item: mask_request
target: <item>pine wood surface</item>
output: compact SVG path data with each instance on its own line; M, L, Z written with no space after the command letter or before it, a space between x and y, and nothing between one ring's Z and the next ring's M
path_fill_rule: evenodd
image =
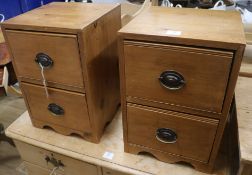
M221 113L226 89L228 81L229 72L231 67L232 58L233 54L230 52L219 52L212 50L192 48L193 47L184 47L156 44L136 42L124 42L125 75L126 81L126 95L132 97L160 103L166 103L180 107L191 108L198 110L209 111L217 113ZM167 89L161 86L158 78L162 72L167 70L172 70L181 74L185 80L185 86L176 91ZM211 93L214 88L215 94ZM133 102L134 98L130 98Z
M244 162L252 165L252 149L251 151L252 145L252 137L251 133L252 125L252 116L251 118L252 112L252 102L251 104L252 98L252 78L243 77L239 77L239 78L236 89L237 112L237 116L239 129L240 149L241 161L245 161Z
M238 12L229 12L199 9L195 10L196 9L185 8L181 9L177 8L169 8L155 7L151 6L148 10L144 11L126 26L119 31L121 35L127 35L130 39L137 40L146 40L159 42L174 43L185 45L191 45L206 46L210 47L228 49L232 48L236 48L240 46L240 44L246 44L245 35L244 33L240 15ZM167 34L168 30L169 31L181 32L181 34L173 35ZM144 23L141 21L145 21Z
M35 79L42 85L41 69L39 65L35 60L36 55L39 53L44 53L48 55L53 61L53 66L44 71L45 76L49 86L51 85L50 83L58 84L73 87L84 89L83 77L82 74L80 60L77 37L76 35L54 34L50 34L38 32L22 32L14 30L6 30L7 40L13 56L13 60L16 65L16 74L21 78L26 78L26 82L30 79Z
M239 75L244 77L248 77L252 78L252 56L244 57L246 56L244 56L241 67Z
M20 142L23 142L55 153L92 164L111 169L115 171L123 172L127 174L142 175L149 175L153 174L160 175L166 175L170 173L174 175L206 175L196 170L191 167L184 164L172 164L161 162L151 156L145 155L136 155L125 153L123 147L123 135L122 128L121 111L119 110L111 124L107 127L103 136L99 144L94 144L77 137L69 136L64 136L48 129L40 129L32 126L29 114L26 112L18 118L15 122L10 125L6 131L7 135ZM223 175L228 175L225 154L221 152L215 168L214 174ZM115 155L112 160L110 160L102 157L105 152L111 152Z
M22 83L21 86L23 89L24 95L26 95L27 101L32 115L34 119L46 123L46 126L51 126L51 124L57 125L79 131L83 137L88 136L88 134L91 134L90 120L89 118L85 94L76 93L57 89L53 88L49 88L48 90L50 94L50 98L48 100L45 95L45 91L43 87L26 83ZM64 110L64 114L56 116L56 115L51 113L48 109L48 104L54 103L60 106ZM72 134L66 132L67 135Z
M70 3L58 2L54 2L38 8L8 20L1 25L10 29L19 29L44 31L56 33L56 32L63 33L75 33L75 34L79 32L99 18L107 13L116 7L121 6L118 4L113 4L99 3L101 4L93 3ZM50 16L54 16L54 18L50 18Z
M41 149L28 144L23 144L22 142L16 141L15 143L20 154L22 158L25 162L31 163L40 167L48 170L52 170L55 166L51 163L46 161L45 160L46 157L53 158L58 161L60 160L63 165L64 165L61 170L60 168L57 172L64 175L79 175L81 171L91 175L98 175L98 167L94 165L68 157L60 155L61 154L54 153L47 150Z
M191 163L197 169L204 172L211 172L215 163L216 158L228 117L231 104L233 100L234 92L235 87L245 47L245 38L239 13L231 13L215 12L207 10L183 9L155 7L151 7L133 20L119 31L118 45L119 43L120 60L121 101L123 114L125 151L134 154L141 152L149 152L153 154L159 159L167 162L184 161ZM224 69L230 68L230 73L225 73L228 82L225 90L220 91L213 88L207 90L212 96L219 95L224 96L224 100L222 104L222 110L215 108L215 111L222 111L210 114L207 110L198 111L193 108L188 108L184 109L177 106L175 102L170 104L169 109L175 111L190 114L195 114L207 117L219 118L219 122L209 160L205 163L200 161L190 160L186 159L182 156L176 156L162 150L155 150L143 144L136 146L129 142L128 137L128 125L127 102L165 109L169 104L162 101L163 94L159 93L158 88L154 88L149 91L142 88L141 94L149 97L155 96L156 99L141 98L137 101L138 93L134 94L136 97L130 95L129 90L132 89L131 93L138 90L136 87L140 84L148 84L148 72L153 72L157 69L155 66L145 69L142 67L138 69L130 69L138 64L128 64L132 66L128 68L127 65L129 59L145 62L140 65L146 65L149 61L144 60L149 57L158 66L158 59L164 51L164 47L154 54L142 51L140 55L135 49L128 49L127 43L133 42L138 42L137 46L144 48L147 43L154 43L152 48L156 48L156 45L173 45L176 47L183 47L188 46L201 49L202 55L210 55L205 49L212 49L218 51L228 51L234 53L231 67L227 66ZM184 54L188 56L186 60L191 58L196 60L196 61L191 61L191 65L197 63L197 57L189 54L185 52ZM132 81L128 78L138 75L141 71L147 73ZM212 81L217 77L214 76L208 79L209 86L219 84ZM179 64L174 64L174 69L181 66L180 72L188 69ZM204 87L204 83L198 83L199 90ZM221 64L217 64L211 69L214 75L216 67ZM197 70L202 67L203 60L197 68L191 68ZM136 75L129 76L132 70L135 70ZM187 100L188 96L183 99L179 99L181 103ZM191 99L189 103L196 104L195 99ZM205 101L205 94L198 101ZM172 93L181 93L182 88ZM170 66L168 61L166 64L168 71ZM227 20L227 14L233 17ZM216 76L223 77L223 72ZM144 21L148 21L142 25L140 21ZM185 16L191 18L185 21ZM201 73L200 76L205 76L205 73ZM156 81L157 86L160 86L158 81ZM213 110L208 105L209 111ZM183 49L177 49L177 53ZM219 58L223 54L217 54ZM197 107L202 107L200 103ZM168 52L163 55L169 55ZM206 61L208 57L204 57ZM193 89L189 92L193 93ZM157 105L153 105L155 101ZM225 59L220 60L225 62ZM155 76L151 77L156 79ZM213 20L216 22L211 22Z
M93 142L98 143L101 137L105 127L112 119L118 107L120 98L119 93L118 55L117 50L117 32L121 26L121 9L119 4L100 4L78 3L65 3L51 3L6 21L1 26L12 57L14 61L14 65L19 81L31 84L33 86L42 85L42 77L39 66L35 61L36 54L40 53L44 53L51 57L54 63L50 68L44 69L45 78L48 82L48 87L53 88L60 93L49 94L49 100L45 100L45 93L42 93L43 86L39 87L41 94L36 93L31 90L25 90L25 86L21 89L25 95L24 97L35 126L40 127L50 126L57 131L63 134L78 134ZM52 102L56 99L57 103L65 103L70 101L68 111L65 115L79 114L78 122L70 124L69 121L62 125L58 120L55 124L55 119L53 116L44 118L44 120L39 120L34 116L36 112L32 108L40 109L40 106L36 106L34 102L29 106L30 100L39 101L38 96L42 98L43 103ZM71 100L70 93L74 94L77 92L81 93ZM32 99L29 93L36 94L37 98ZM64 91L68 91L63 99ZM77 105L81 110L76 109ZM87 106L87 111L84 107Z
M141 145L157 150L161 150L168 153L205 162L207 162L209 159L215 136L218 123L218 120L210 119L191 115L183 114L169 111L161 110L156 109L158 108L145 107L140 105L128 104L127 107L127 111L128 119L127 117L128 127L128 142L137 145ZM177 134L177 138L175 143L167 144L162 143L156 139L156 128L169 128Z

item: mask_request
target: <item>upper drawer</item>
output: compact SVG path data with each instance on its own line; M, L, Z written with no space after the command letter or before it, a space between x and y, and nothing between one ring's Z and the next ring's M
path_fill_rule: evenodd
M218 51L206 49L201 49L185 47L156 44L151 44L136 42L124 42L125 73L126 79L126 94L127 96L139 98L143 100L147 100L154 103L157 102L200 110L221 113L229 76L232 61L233 53L231 52Z
M47 99L46 95L45 90L42 86L34 85L26 83L21 83L21 86L25 95L31 116L34 119L45 122L49 124L52 124L71 129L78 131L90 133L91 129L88 112L85 94L83 94L52 88L48 88L49 96Z
M6 32L7 40L13 56L14 57L15 69L17 76L25 78L40 80L41 84L42 84L41 68L36 60L42 60L42 64L47 65L52 64L44 69L45 79L50 83L55 83L68 86L80 87L84 88L82 72L77 39L76 35L54 34L34 32L21 32L17 31L7 30ZM51 59L52 63L48 60Z

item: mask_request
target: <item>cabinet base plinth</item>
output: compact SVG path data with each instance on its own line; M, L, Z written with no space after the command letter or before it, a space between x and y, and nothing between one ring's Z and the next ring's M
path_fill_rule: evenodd
M86 140L95 143L99 143L100 139L101 136L96 135L93 133L82 131L75 130L70 128L67 128L57 125L43 121L38 120L34 119L30 119L32 120L32 123L35 127L43 129L45 128L49 128L60 134L68 136L72 135L76 135L81 137Z
M141 146L128 143L125 143L124 146L124 151L128 153L135 154L147 153L152 155L153 156L157 159L163 162L170 163L188 163L198 171L200 171L206 173L213 173L213 171L214 165L210 165L210 164L194 160L186 158L176 155L164 152L159 151L149 148Z

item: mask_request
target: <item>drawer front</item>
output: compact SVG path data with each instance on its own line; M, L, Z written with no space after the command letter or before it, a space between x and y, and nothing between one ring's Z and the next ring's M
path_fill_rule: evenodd
M218 124L218 120L210 119L179 113L169 111L159 110L153 108L140 106L136 105L132 105L128 104L127 109L128 138L128 142L134 144L139 145L160 151L169 153L205 162L209 162L208 161L211 151L213 145L216 132Z
M98 175L99 170L97 166L71 158L66 156L49 151L44 149L27 144L22 142L16 141L14 142L17 146L19 152L23 160L29 163L40 167L44 169L51 171L55 166L50 162L46 161L47 157L52 158L50 159L54 158L56 161L60 161L64 166L56 172L59 174L66 175ZM30 170L28 166L28 171L34 171L34 167L30 168ZM33 175L41 175L39 174L30 174Z
M177 46L172 46L156 44L143 44L145 43L136 44L132 42L125 42L124 45L125 69L126 83L126 94L129 98L128 99L140 98L155 103L155 102L173 105L207 111L221 113L225 92L227 87L228 79L232 61L232 52L223 52L203 49L189 48Z
M102 175L129 175L131 174L121 172L114 170L103 167L102 168Z
M84 87L80 60L78 46L77 37L74 35L52 34L41 33L33 32L23 32L13 31L7 30L6 33L9 45L14 58L16 72L19 77L28 78L38 80L42 80L40 64L39 66L38 62L45 66L44 73L46 80L50 83L79 87Z
M76 93L57 89L53 88L48 88L49 97L47 98L45 90L43 86L34 85L26 83L21 83L21 86L26 97L27 102L31 113L31 117L38 120L43 121L68 128L80 131L85 131L87 132L91 130L85 94Z
M46 169L30 163L26 162L25 161L26 170L27 168L28 175L51 175L49 174L53 171L52 170ZM58 172L60 171L56 171L57 175L64 175L61 173Z

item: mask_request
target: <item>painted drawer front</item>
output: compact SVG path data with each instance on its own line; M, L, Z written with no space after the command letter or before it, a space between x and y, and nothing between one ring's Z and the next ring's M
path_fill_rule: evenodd
M43 168L31 163L25 162L26 170L27 168L28 175L51 175L49 174L53 171L48 169ZM57 175L64 175L58 171L56 171Z
M126 90L127 100L134 103L134 98L136 98L147 101L150 103L160 103L169 105L173 105L186 108L190 108L205 111L209 111L221 113L231 66L233 54L232 52L217 51L213 50L176 46L125 41L124 46L125 72L126 82Z
M155 108L139 106L140 105L127 104L127 123L128 143L134 144L147 147L152 149L177 155L205 162L208 162L217 129L218 124L218 120L210 119L186 114L156 109Z
M131 175L129 174L128 174L121 172L110 169L103 167L102 168L102 175Z
M76 35L54 34L43 33L35 32L22 32L10 30L6 31L7 38L9 42L10 48L13 55L17 76L23 78L31 79L38 80L42 85L42 81L41 68L39 62L45 66L44 73L45 78L49 84L51 83L69 86L82 88L84 87L79 54L77 38Z
M19 141L15 141L15 143L23 160L29 163L37 166L40 167L40 170L34 170L34 166L30 167L30 171L34 172L38 171L42 173L41 174L42 175L44 175L43 173L48 170L50 171L55 167L51 162L46 160L48 157L52 159L53 157L56 161L60 161L64 166L63 166L57 171L59 174L66 175L98 175L99 168L97 166L84 162L75 159L59 154L27 144ZM32 175L41 175L37 174L30 174Z
M20 83L26 98L29 108L31 118L37 120L42 121L61 126L66 128L70 128L79 131L84 131L89 132L91 129L88 112L85 94L76 93L58 89L52 88L48 88L49 97L47 98L45 90L43 86L29 84L27 83Z

